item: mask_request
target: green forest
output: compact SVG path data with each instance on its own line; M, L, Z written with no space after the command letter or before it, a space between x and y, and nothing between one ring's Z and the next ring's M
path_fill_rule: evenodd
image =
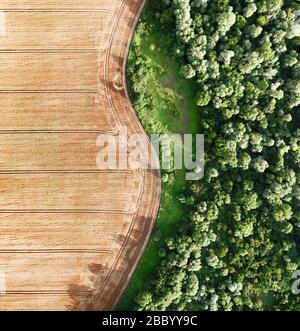
M152 310L300 310L300 296L292 293L293 272L300 269L300 125L300 59L299 55L300 35L300 0L150 0L144 10L133 41L127 69L128 83L133 104L141 121L148 133L200 133L205 135L205 177L199 181L184 181L184 173L176 171L163 172L163 198L159 219L144 257L119 305L119 309Z

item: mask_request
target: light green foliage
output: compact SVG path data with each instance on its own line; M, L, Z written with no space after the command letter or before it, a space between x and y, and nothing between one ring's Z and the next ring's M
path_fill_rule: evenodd
M218 26L218 31L220 34L221 35L225 35L231 28L235 23L236 21L236 15L233 11L233 7L229 7L227 12L222 12L224 13L217 14L216 19Z
M253 3L249 3L245 8L243 14L245 18L248 18L252 16L257 10L257 8L255 4Z
M257 172L262 173L266 171L266 170L269 166L268 162L266 161L260 156L260 157L255 158L253 161L253 167Z

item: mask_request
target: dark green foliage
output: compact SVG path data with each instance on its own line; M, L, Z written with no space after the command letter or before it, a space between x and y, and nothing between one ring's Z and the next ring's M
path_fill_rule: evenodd
M299 6L299 1L283 0L246 1L230 0L164 0L157 8L157 20L173 29L172 49L182 66L181 74L188 79L194 79L199 91L195 101L199 108L202 131L206 137L206 177L198 182L191 182L185 196L178 196L179 200L189 213L183 220L176 236L167 239L165 248L159 252L163 260L151 277L151 282L137 298L137 308L144 310L180 310L195 307L202 310L258 310L269 309L300 310L300 297L293 294L291 288L293 271L300 269L300 187L300 130L299 126L300 84L299 38L295 32L294 26L296 18L294 12ZM135 93L140 94L138 79L134 85ZM141 82L144 74L151 74L150 70L139 77Z

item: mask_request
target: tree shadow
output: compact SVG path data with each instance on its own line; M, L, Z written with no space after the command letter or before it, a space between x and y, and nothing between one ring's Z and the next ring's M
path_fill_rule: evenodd
M92 263L94 264L90 264L88 268L90 273L89 278L89 285L74 284L70 284L68 288L68 294L71 299L71 303L67 307L68 310L73 311L84 311L89 310L92 298L97 294L97 290L99 286L102 282L101 281L105 275L105 270L108 270L102 264L96 264Z
M154 224L154 218L141 216L135 222L134 227L129 236L123 235L116 236L122 250L118 262L113 269L108 276L108 267L100 264L93 264L89 265L89 285L69 284L68 294L71 300L70 304L66 308L71 311L92 311L111 310L117 304L128 285L138 263L142 257Z

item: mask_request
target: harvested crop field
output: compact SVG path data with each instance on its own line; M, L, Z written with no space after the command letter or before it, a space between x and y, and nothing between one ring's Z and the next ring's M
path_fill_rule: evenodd
M117 133L119 128L126 126L129 134L145 133L130 103L125 82L125 68L129 44L138 18L144 4L143 0L26 0L1 0L0 5L0 243L0 272L5 282L5 288L0 298L0 310L110 310L114 308L127 285L147 243L157 215L160 199L160 175L158 170L148 171L141 168L136 170L99 170L95 163L99 149L96 144L98 136L103 133Z

